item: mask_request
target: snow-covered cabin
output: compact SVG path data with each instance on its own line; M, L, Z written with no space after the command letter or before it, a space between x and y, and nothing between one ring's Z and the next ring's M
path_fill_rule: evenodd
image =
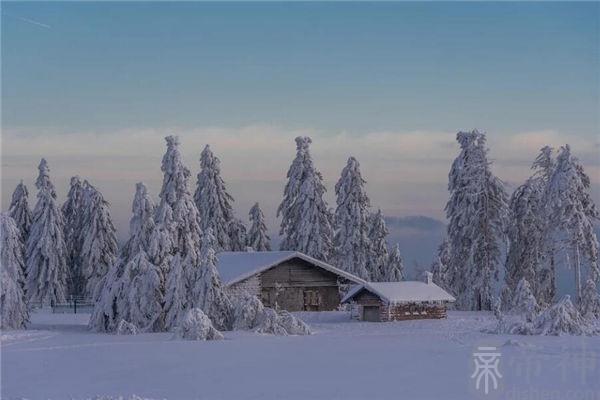
M266 251L264 252L222 252L217 254L217 266L222 282L230 293L235 294L245 291L259 297L266 306L273 307L277 306L281 309L292 311L319 311L334 310L338 308L341 299L340 290L345 291L349 286L365 284L364 280L328 264L299 252L291 251Z
M433 282L431 273L426 273L425 281L375 282L369 282L353 287L342 300L342 304L348 303L352 304L352 317L360 320L373 322L415 319L437 319L446 317L446 304L455 301L454 297Z

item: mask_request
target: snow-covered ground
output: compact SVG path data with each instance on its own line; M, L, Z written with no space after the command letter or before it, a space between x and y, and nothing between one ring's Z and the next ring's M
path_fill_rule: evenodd
M600 399L600 337L539 337L484 334L479 331L495 323L488 313L450 312L447 319L385 323L367 323L350 321L347 313L298 313L314 330L313 336L281 337L244 332L226 332L224 341L198 342L171 340L171 333L128 336L90 333L86 328L88 315L33 313L29 331L2 331L1 392L3 399L77 399L139 396L152 399L464 399L475 398L469 388L475 382L469 378L474 366L473 352L479 344L497 344L501 354L499 368L503 388L500 398L513 399L549 398L554 399Z

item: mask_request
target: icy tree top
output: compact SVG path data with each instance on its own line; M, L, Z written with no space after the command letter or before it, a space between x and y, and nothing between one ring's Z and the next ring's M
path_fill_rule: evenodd
M50 180L49 172L50 172L47 161L43 158L42 158L38 167L39 173L38 177L36 181L36 186L40 191L45 190L49 192L53 198L56 198L56 194L54 186Z

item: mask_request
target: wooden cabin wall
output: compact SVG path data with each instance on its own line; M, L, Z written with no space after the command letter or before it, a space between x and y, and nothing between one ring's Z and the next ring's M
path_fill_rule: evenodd
M397 304L387 305L377 296L367 291L363 291L354 297L354 301L359 307L358 315L362 318L364 307L379 307L379 317L380 321L390 321L420 319L438 319L446 317L446 306L443 304L421 303L407 304Z
M446 307L440 304L419 303L415 304L398 304L381 307L380 312L382 322L383 321L412 320L417 319L440 319L446 317Z
M337 275L300 259L291 259L261 274L261 297L265 305L273 307L277 304L279 308L292 311L312 310L316 311L335 310L339 306L340 298ZM311 298L318 298L318 305L309 305L305 308L305 300L307 296Z

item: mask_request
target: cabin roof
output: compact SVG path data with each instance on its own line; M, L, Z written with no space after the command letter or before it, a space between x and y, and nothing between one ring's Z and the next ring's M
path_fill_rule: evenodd
M221 252L217 254L217 268L222 282L226 285L231 285L246 279L256 274L272 268L286 261L296 258L301 259L315 266L326 270L351 281L358 284L367 283L358 277L300 252L292 251L273 251L251 252Z
M440 301L454 302L456 299L443 289L436 284L417 281L403 281L399 282L368 282L354 286L341 301L342 304L348 302L364 290L368 291L377 296L386 303L406 303L417 302Z

